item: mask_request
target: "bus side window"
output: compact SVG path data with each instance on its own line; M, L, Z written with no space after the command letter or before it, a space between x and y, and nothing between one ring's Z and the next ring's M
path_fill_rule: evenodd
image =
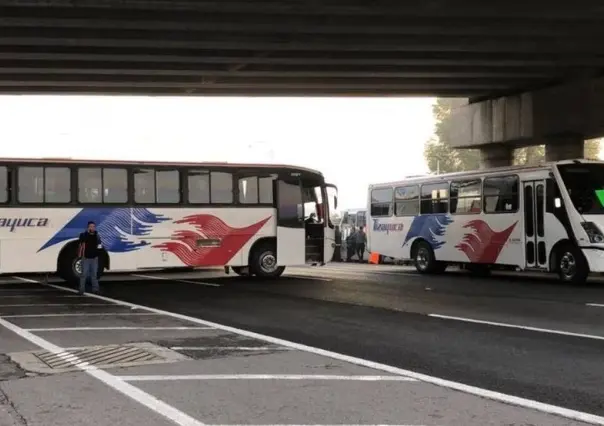
M188 202L192 204L209 204L210 200L210 173L208 170L192 169L187 171Z
M375 217L380 216L391 216L393 209L393 188L380 188L378 189L373 189L371 192L371 209L370 214Z
M513 213L518 211L519 201L519 181L518 176L514 175L508 176L501 176L485 178L483 184L483 200L485 213Z
M448 213L449 195L449 183L447 182L442 183L422 185L421 188L421 201L420 210L421 214L439 214Z
M7 203L9 200L9 186L8 171L7 167L1 165L0 170L0 203Z
M223 172L212 172L211 173L210 187L211 191L211 204L232 204L234 200L233 193L233 176L231 173Z

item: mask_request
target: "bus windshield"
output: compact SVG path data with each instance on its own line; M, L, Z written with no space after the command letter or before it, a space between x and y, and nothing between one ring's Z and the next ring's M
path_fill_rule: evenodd
M604 214L604 164L568 164L558 166L563 182L567 189L572 202L575 207L580 214Z

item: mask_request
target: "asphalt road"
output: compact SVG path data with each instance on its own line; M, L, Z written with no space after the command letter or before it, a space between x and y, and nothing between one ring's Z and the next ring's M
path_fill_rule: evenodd
M245 279L234 276L190 280L223 285L218 288L175 281L149 280L123 285L119 283L106 283L103 290L111 297L180 313L406 369L475 386L604 416L604 308L586 304L604 304L604 287L597 285L578 288L559 284L552 279L520 279L516 276L474 279L458 272L436 277L427 277L389 267L376 267L365 273L369 265L334 265L323 268L290 268L289 273L295 276L272 282ZM591 336L580 337L431 317L426 314L446 315Z
M511 274L479 279L457 272L427 278L403 267L350 264L331 264L321 268L289 268L284 278L274 281L253 280L216 272L147 273L108 277L102 284L103 294L109 298L155 308L351 356L458 383L604 417L604 286L597 283L582 287L566 286L546 277ZM256 420L255 424L312 423L350 423L350 407L355 407L354 424L371 422L429 424L525 424L549 426L579 424L568 420L534 416L530 410L511 411L476 397L464 399L418 383L384 384L367 389L360 385L344 387L338 382L327 388L273 386L252 392L247 386L214 387L172 377L173 382L140 382L139 388L198 418L213 418L204 424L238 424ZM216 329L197 329L185 320L140 311L94 298L79 299L58 289L37 286L40 277L30 276L27 288L8 281L0 297L0 318L63 348L146 341L161 347L210 346L215 353L207 359L180 349L183 354L197 360L156 366L131 367L114 374L198 374L251 371L320 373L376 374L347 364L319 361L300 352L286 354L273 347L255 359L221 352L223 346L249 345L251 341L237 341ZM73 409L73 399L87 396L98 405L98 413L86 416L90 424L139 424L142 418L150 426L167 424L136 407L121 406L127 402L89 382L89 377L63 375L26 379L26 371L1 354L35 349L35 343L0 326L0 426L4 408L16 407L11 417L14 424L38 424L28 418L37 418L40 425L84 424L82 412ZM332 397L335 393L346 398L344 411L334 414ZM45 417L52 407L62 407L52 422ZM65 400L51 402L62 388ZM113 331L97 329L105 325L116 326ZM383 413L385 417L377 419L372 413ZM305 403L311 408L292 409ZM426 401L439 405L428 409ZM45 402L32 404L31 397ZM262 404L253 411L259 397Z

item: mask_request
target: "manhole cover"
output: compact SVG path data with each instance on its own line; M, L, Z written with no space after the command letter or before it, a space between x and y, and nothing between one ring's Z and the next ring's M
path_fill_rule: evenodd
M175 351L148 343L138 343L134 344L111 345L75 348L66 349L58 354L46 351L39 351L9 354L12 360L17 363L25 370L43 373L56 373L77 370L81 367L92 366L103 368L122 367L183 361L190 358Z
M48 352L34 353L35 356L51 368L56 369L64 369L73 366L74 360L78 363L85 363L96 366L102 365L106 366L119 365L124 363L141 362L160 361L164 358L139 347L117 345L97 348L90 348L67 350L60 354L56 354Z

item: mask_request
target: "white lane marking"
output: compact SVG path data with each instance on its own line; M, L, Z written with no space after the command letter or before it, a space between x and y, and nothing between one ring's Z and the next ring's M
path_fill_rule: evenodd
M134 400L166 418L179 426L205 426L204 424L189 416L183 412L136 387L103 370L98 369L94 366L82 361L76 356L66 353L64 348L55 345L50 342L35 335L11 323L0 318L0 325L4 327L43 349L54 354L71 363L92 377L102 382L108 386Z
M251 351L259 351L282 350L292 350L292 348L284 347L244 347L236 346L214 347L210 346L206 347L185 347L175 346L170 348L170 349L178 351L178 350L193 351L203 351L226 350Z
M595 307L604 307L604 304L596 303L587 303L586 306Z
M329 282L334 280L331 278L320 277L308 275L299 274L284 274L284 277L300 279L315 280L320 281L324 281Z
M54 290L45 289L33 288L9 288L11 289L0 288L0 293L9 292L28 292L23 294L25 294L33 292L54 292Z
M428 314L429 317L458 321L462 322L473 323L492 326L525 330L525 331L529 331L552 334L591 339L596 340L604 340L604 336L577 333L559 330L541 328L504 323L495 322L459 317L436 314Z
M393 276L419 276L419 274L411 272L391 272L385 271L381 272L373 271L352 270L350 271L330 269L320 270L322 269L317 269L316 275L328 275L333 276L335 275L357 277L355 278L366 280L371 278L375 278L376 273L377 274ZM305 272L291 271L296 274L303 275L314 276L312 271Z
M41 303L36 304L4 304L0 305L0 307L34 307L32 306L41 307L58 307L69 306L73 307L86 306L108 306L107 304L91 303L86 303L64 304L55 304Z
M30 295L24 294L22 295L4 295L3 294L2 299L13 298L20 298L39 299L46 300L50 298L79 298L82 296L76 295L50 295L46 296L36 295Z
M63 313L41 314L32 314L10 315L2 315L3 318L21 318L54 317L74 317L81 316L85 317L92 316L164 316L156 313L143 313L121 312L106 312L104 313Z
M518 406L549 414L557 415L562 417L600 426L604 426L604 417L524 398L489 390L408 370L322 349L269 336L184 315L106 297L99 295L89 295L91 297L121 305L153 312L174 318L185 320L190 322L215 328L224 331L273 344L307 352L393 374L405 376L424 382L512 405ZM46 284L47 286L71 292L77 291L65 288L52 284Z
M159 280L177 282L200 285L204 286L219 287L223 286L219 284L197 281L186 280L180 279L175 279L168 277L163 277L147 275L137 274L131 274L131 276L147 279Z
M130 382L135 381L163 381L196 380L200 381L211 380L310 380L320 380L325 381L329 380L338 381L369 381L373 382L380 381L394 381L417 382L417 380L408 377L398 376L369 376L365 375L361 376L327 375L281 375L259 374L238 374L228 375L151 375L117 376L119 379Z
M30 328L24 330L31 332L44 332L67 331L92 331L115 330L212 330L212 327L135 327L125 326L123 327L71 327L49 328Z

